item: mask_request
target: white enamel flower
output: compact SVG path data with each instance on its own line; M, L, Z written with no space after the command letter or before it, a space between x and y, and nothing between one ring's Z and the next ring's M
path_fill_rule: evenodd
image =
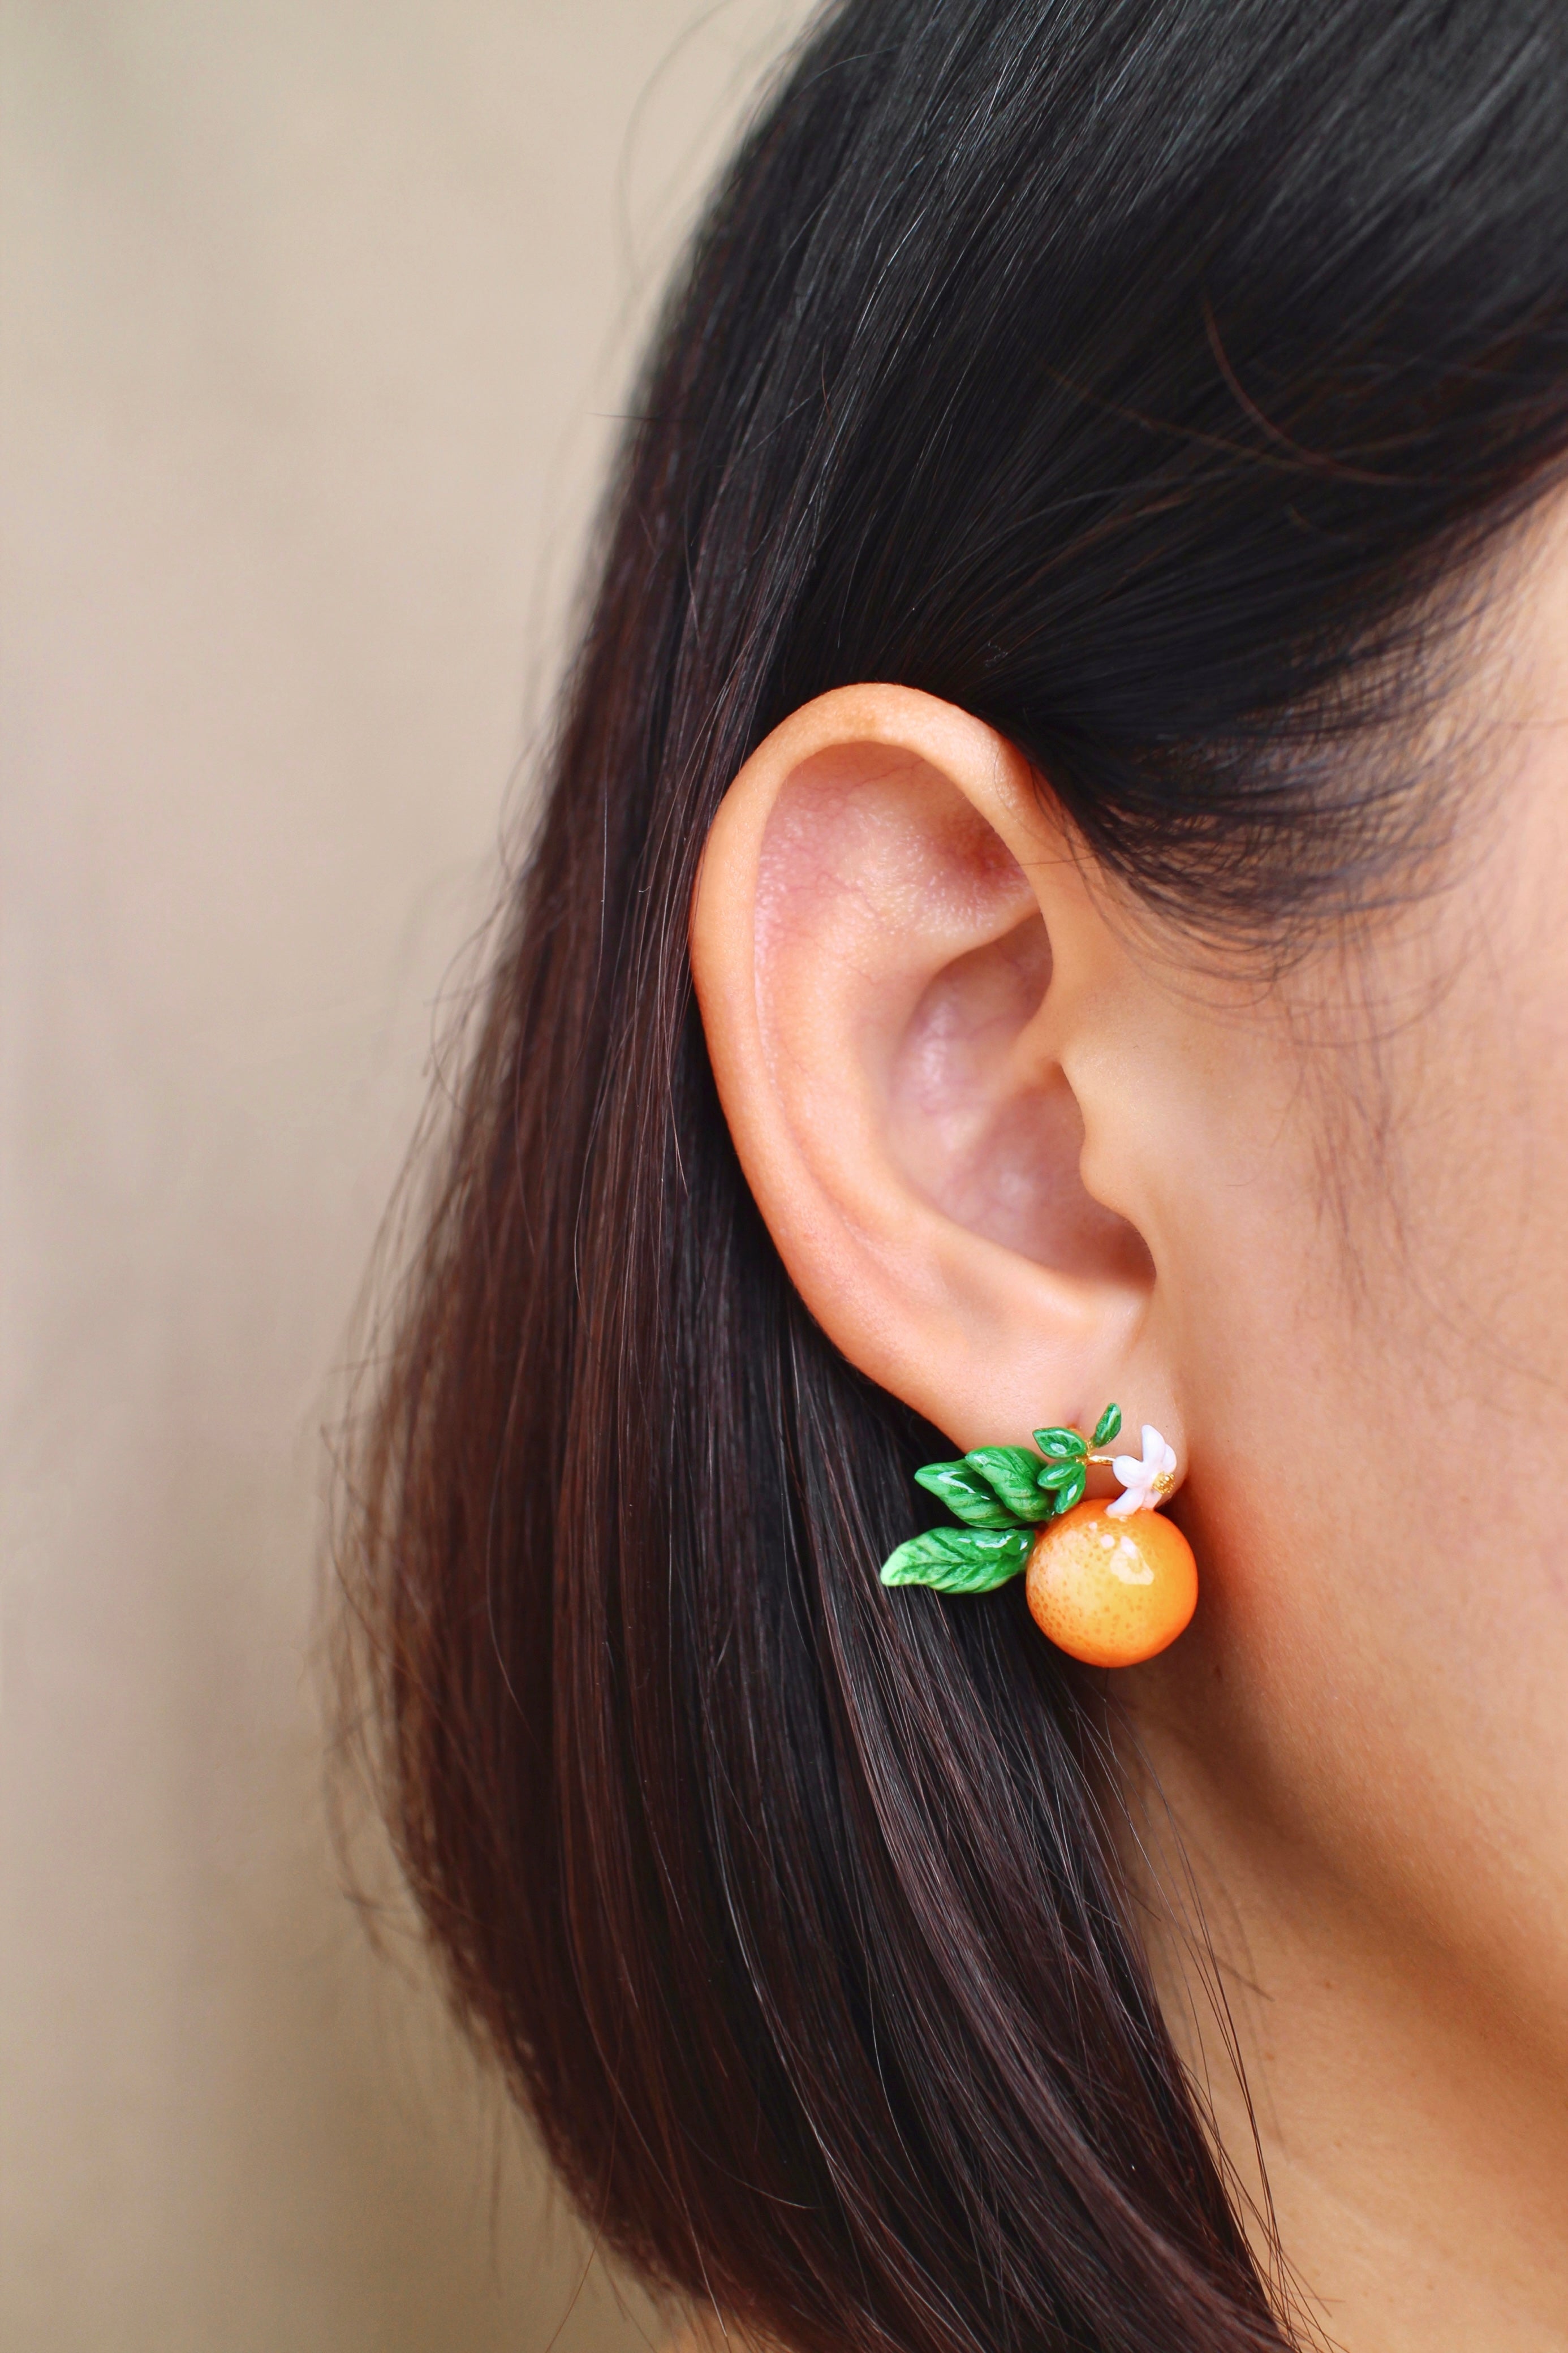
M1125 1492L1107 1506L1108 1516L1126 1516L1156 1504L1169 1489L1176 1466L1176 1453L1153 1426L1142 1425L1142 1460L1126 1454L1114 1457L1111 1468Z

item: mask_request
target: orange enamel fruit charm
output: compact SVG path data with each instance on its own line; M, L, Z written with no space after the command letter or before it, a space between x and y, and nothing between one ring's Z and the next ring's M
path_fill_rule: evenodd
M1193 1552L1183 1533L1158 1511L1144 1509L1119 1517L1110 1515L1105 1503L1083 1501L1042 1528L1032 1543L1026 1576L1026 1602L1033 1619L1048 1639L1074 1658L1096 1667L1124 1667L1152 1658L1176 1639L1193 1616L1197 1598L1197 1574Z
M948 1594L986 1594L1025 1572L1027 1606L1037 1626L1062 1651L1086 1663L1105 1668L1135 1665L1161 1652L1184 1630L1197 1604L1197 1573L1186 1537L1155 1509L1179 1483L1177 1454L1156 1427L1142 1426L1142 1456L1101 1452L1121 1431L1121 1409L1112 1403L1102 1413L1090 1438L1069 1425L1036 1430L1034 1445L982 1445L954 1461L926 1465L913 1473L919 1485L945 1504L961 1526L931 1526L898 1546L879 1572L885 1586L921 1585ZM1123 1491L1114 1501L1085 1501L1090 1471L1109 1469Z

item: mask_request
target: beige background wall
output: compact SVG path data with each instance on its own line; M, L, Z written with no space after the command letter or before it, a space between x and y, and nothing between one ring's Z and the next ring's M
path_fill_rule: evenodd
M372 1959L338 1892L321 1823L319 1716L308 1659L321 1482L321 1420L374 1229L418 1107L444 976L489 896L499 813L548 682L564 586L637 317L743 94L801 11L780 0L27 0L5 24L5 2222L0 2337L18 2353L469 2353L639 2348L658 2324L587 2259L416 1997Z

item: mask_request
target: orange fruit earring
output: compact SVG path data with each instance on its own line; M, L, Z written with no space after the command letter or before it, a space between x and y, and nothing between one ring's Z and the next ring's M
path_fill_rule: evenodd
M932 1529L900 1546L880 1570L884 1585L924 1584L947 1592L984 1593L1025 1572L1027 1605L1036 1622L1053 1642L1076 1659L1101 1668L1131 1665L1158 1654L1182 1633L1196 1608L1197 1577L1193 1553L1184 1535L1157 1509L1176 1484L1176 1454L1155 1428L1142 1426L1142 1457L1100 1453L1121 1431L1121 1409L1110 1404L1088 1440L1075 1429L1054 1427L1035 1431L1036 1447L981 1447L956 1461L925 1466L915 1473L917 1482L945 1503L963 1525ZM1089 1469L1109 1466L1124 1492L1112 1501L1085 1501Z

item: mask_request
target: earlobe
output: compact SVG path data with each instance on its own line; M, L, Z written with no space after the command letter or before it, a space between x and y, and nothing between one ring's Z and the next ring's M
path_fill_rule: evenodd
M1063 1009L1096 995L1081 969L1098 934L1080 877L1020 754L982 723L912 689L840 689L798 712L755 752L728 794L705 850L691 920L693 971L719 1092L742 1167L793 1282L847 1358L964 1446L1021 1440L1041 1421L1071 1421L1116 1393L1167 1430L1175 1417L1169 1376L1147 1343L1153 1268L1138 1233L1081 1182L1082 1118L1064 1066Z

